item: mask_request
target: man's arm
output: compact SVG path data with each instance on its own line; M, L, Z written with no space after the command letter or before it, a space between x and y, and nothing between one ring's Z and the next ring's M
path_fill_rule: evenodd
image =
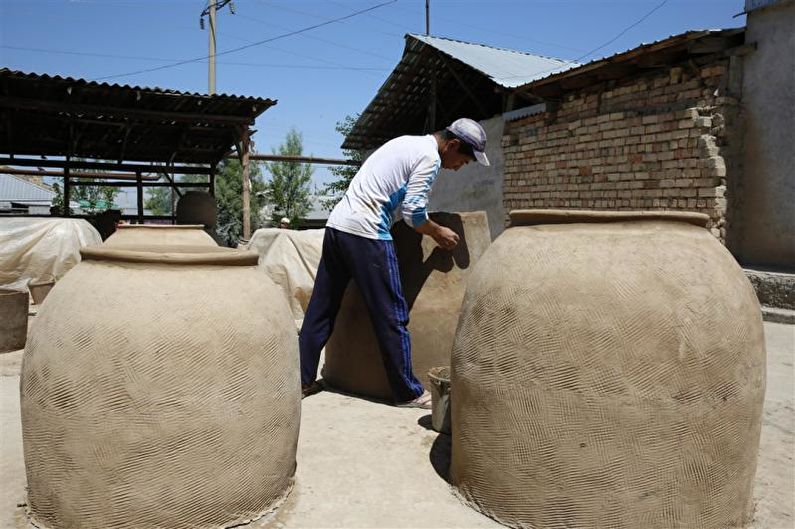
M413 229L420 233L432 237L440 247L446 250L451 250L455 248L459 241L458 235L452 230L446 227L440 225L429 219L428 221L421 225Z
M430 220L427 210L428 194L440 168L439 161L427 158L420 161L408 180L407 192L403 202L402 213L406 223L420 233L432 237L442 249L451 250L458 244L458 235L450 229L440 225Z

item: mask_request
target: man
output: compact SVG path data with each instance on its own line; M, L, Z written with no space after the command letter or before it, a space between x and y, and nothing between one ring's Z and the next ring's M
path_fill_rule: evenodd
M321 389L315 381L321 351L331 334L344 292L351 278L355 281L368 308L396 404L408 407L431 408L430 395L412 372L410 335L407 329L408 309L402 291L395 252L390 230L397 210L401 209L403 220L420 233L432 237L442 249L451 250L457 246L458 237L455 232L430 220L427 213L428 194L440 168L456 170L476 159L485 166L489 164L485 153L486 133L477 122L463 117L451 124L446 130L425 136L403 136L389 141L371 155L360 168L343 197L329 216L314 288L300 334L301 378L304 397Z
M279 228L282 229L289 229L290 227L290 219L286 217L282 217L280 220L279 224Z

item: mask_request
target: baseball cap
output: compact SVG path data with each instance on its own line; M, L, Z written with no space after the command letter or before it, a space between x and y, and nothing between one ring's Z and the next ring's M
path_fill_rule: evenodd
M475 158L481 164L488 167L490 164L484 151L486 146L486 133L480 124L473 120L468 118L460 118L447 127L447 130L454 134L462 140L472 147Z

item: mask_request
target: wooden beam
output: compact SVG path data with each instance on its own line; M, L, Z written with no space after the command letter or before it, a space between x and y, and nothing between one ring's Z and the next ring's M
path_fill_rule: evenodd
M123 161L128 139L132 128L132 124L128 124L124 130L120 151L118 158L118 162L120 165ZM140 177L140 172L138 172L138 177Z
M448 69L458 84L470 98L477 107L481 115L485 118L490 116L489 112L485 108L479 98L475 96L475 95L469 87L461 78L450 63L450 61L440 53L444 64Z
M115 179L124 180L136 180L136 174L124 173L95 172L75 171L70 171L70 177L77 178ZM49 171L29 169L22 169L0 166L0 174L27 176L56 177L64 177L64 171ZM159 176L149 175L141 177L145 181L155 181L159 180Z
M71 103L61 103L48 101L7 96L0 96L0 108L12 108L16 110L42 111L97 116L113 116L108 122L113 123L122 120L128 121L132 118L145 121L173 121L194 123L198 122L231 125L252 124L254 120L247 116L239 116L147 110L124 107L119 107Z
M64 205L63 210L63 214L67 217L71 216L70 207L71 190L70 167L70 158L67 156L64 167L64 182L63 199Z
M136 184L137 190L136 196L137 200L138 220L139 225L143 223L144 208L143 197L144 192L143 185L142 177L140 172L136 173L137 180Z
M307 156L274 155L260 154L253 153L249 155L249 159L255 161L266 161L289 162L294 162L311 164L328 165L343 165L358 166L362 163L353 160Z
M242 169L242 199L243 217L242 221L243 225L243 239L249 240L251 235L250 202L251 185L250 178L250 130L246 127L242 132L239 146L238 146Z
M112 187L132 188L138 186L137 181L125 181L121 182L103 181L76 181L71 182L72 187L79 186ZM157 187L178 188L209 187L210 183L204 182L152 182L142 181L143 188Z
M167 171L173 174L210 174L210 168L205 166L176 166L168 167L164 165L150 165L135 163L125 163L119 164L111 162L74 161L70 163L70 168L85 169L95 169L103 171L126 171L133 172L137 171L146 172L163 172ZM29 167L40 167L65 168L68 163L64 160L57 160L3 157L5 158L0 158L0 165L11 165Z

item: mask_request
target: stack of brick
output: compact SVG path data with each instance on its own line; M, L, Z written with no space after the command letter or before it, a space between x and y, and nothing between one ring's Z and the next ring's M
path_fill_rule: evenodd
M549 208L617 210L682 210L706 213L711 219L710 229L715 236L725 241L727 175L724 154L729 147L724 132L723 108L735 105L736 101L719 94L726 82L727 65L725 61L702 67L673 67L666 74L647 75L567 93L554 110L506 123L503 141L505 160L504 204L507 211L522 208Z

